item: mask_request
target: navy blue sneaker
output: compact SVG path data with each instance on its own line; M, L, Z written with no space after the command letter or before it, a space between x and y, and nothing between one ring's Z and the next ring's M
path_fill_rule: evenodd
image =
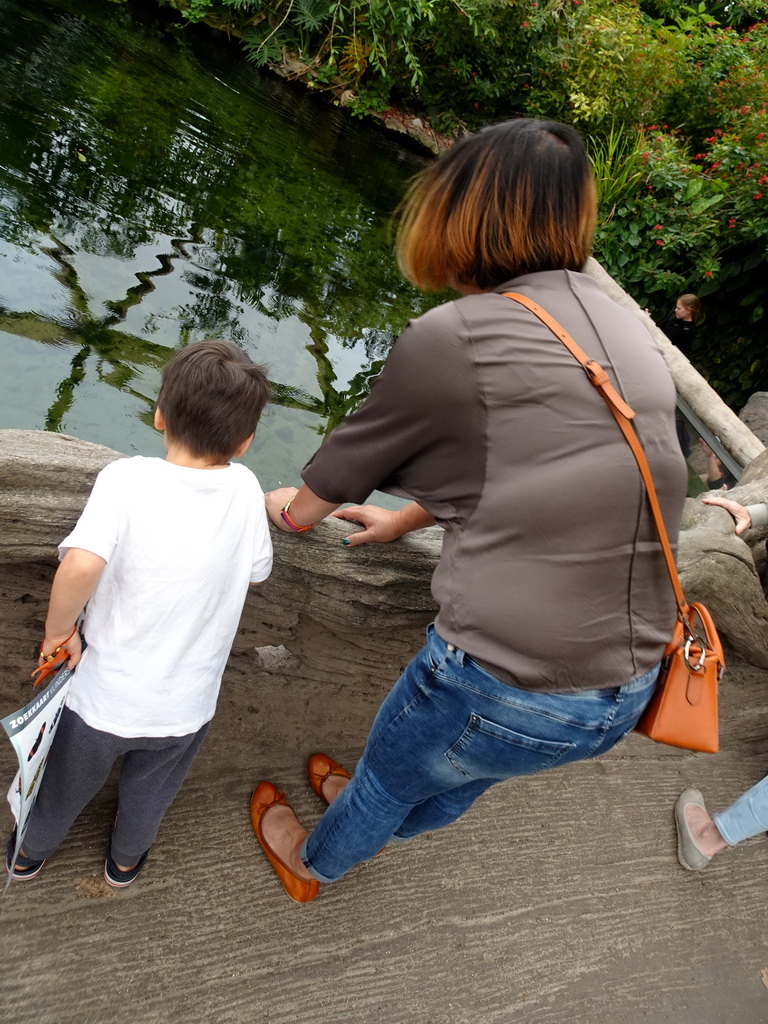
M108 850L104 866L104 878L107 883L114 887L125 887L134 882L144 865L148 857L150 851L148 850L143 853L134 867L127 871L123 871L118 868L113 859L110 852Z
M6 873L10 874L14 880L24 881L35 877L40 873L47 860L32 860L19 853L12 871L11 866L16 845L17 830L15 826L7 842L6 859Z

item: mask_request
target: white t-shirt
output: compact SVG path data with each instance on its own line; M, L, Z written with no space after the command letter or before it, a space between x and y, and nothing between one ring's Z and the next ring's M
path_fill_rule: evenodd
M266 580L272 568L272 548L262 490L253 472L238 463L213 471L182 467L157 458L137 457L113 462L99 473L87 505L74 529L59 547L60 557L70 548L86 549L107 561L87 608L83 630L88 645L75 671L66 704L90 726L123 737L184 735L197 731L213 716L221 680L250 582Z

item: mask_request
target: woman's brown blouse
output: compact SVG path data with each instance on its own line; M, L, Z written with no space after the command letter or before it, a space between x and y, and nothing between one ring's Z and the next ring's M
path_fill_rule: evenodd
M591 278L567 270L521 276L491 292L451 301L408 323L364 405L335 430L301 473L307 485L325 501L362 503L375 488L413 499L433 514L445 532L442 554L431 586L438 605L437 632L505 681L532 690L566 691L621 686L652 668L660 658L674 622L674 600L637 465L608 408L568 351L531 313L498 293L511 290L528 295L559 321L589 355L604 366L618 390L636 412L635 425L650 464L671 542L675 546L688 477L675 431L673 383L660 352L642 323L607 297Z

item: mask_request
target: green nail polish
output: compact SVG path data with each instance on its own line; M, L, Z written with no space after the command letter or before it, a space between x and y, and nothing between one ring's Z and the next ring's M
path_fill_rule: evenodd
M349 538L343 538L342 540L342 544L347 545L351 544Z

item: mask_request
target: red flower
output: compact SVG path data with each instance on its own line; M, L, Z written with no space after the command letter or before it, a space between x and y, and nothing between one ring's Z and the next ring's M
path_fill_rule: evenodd
M654 230L662 230L663 228L664 227L660 224L656 224L654 227Z
M657 239L656 242L657 245L662 245L664 244L663 240L659 239Z

